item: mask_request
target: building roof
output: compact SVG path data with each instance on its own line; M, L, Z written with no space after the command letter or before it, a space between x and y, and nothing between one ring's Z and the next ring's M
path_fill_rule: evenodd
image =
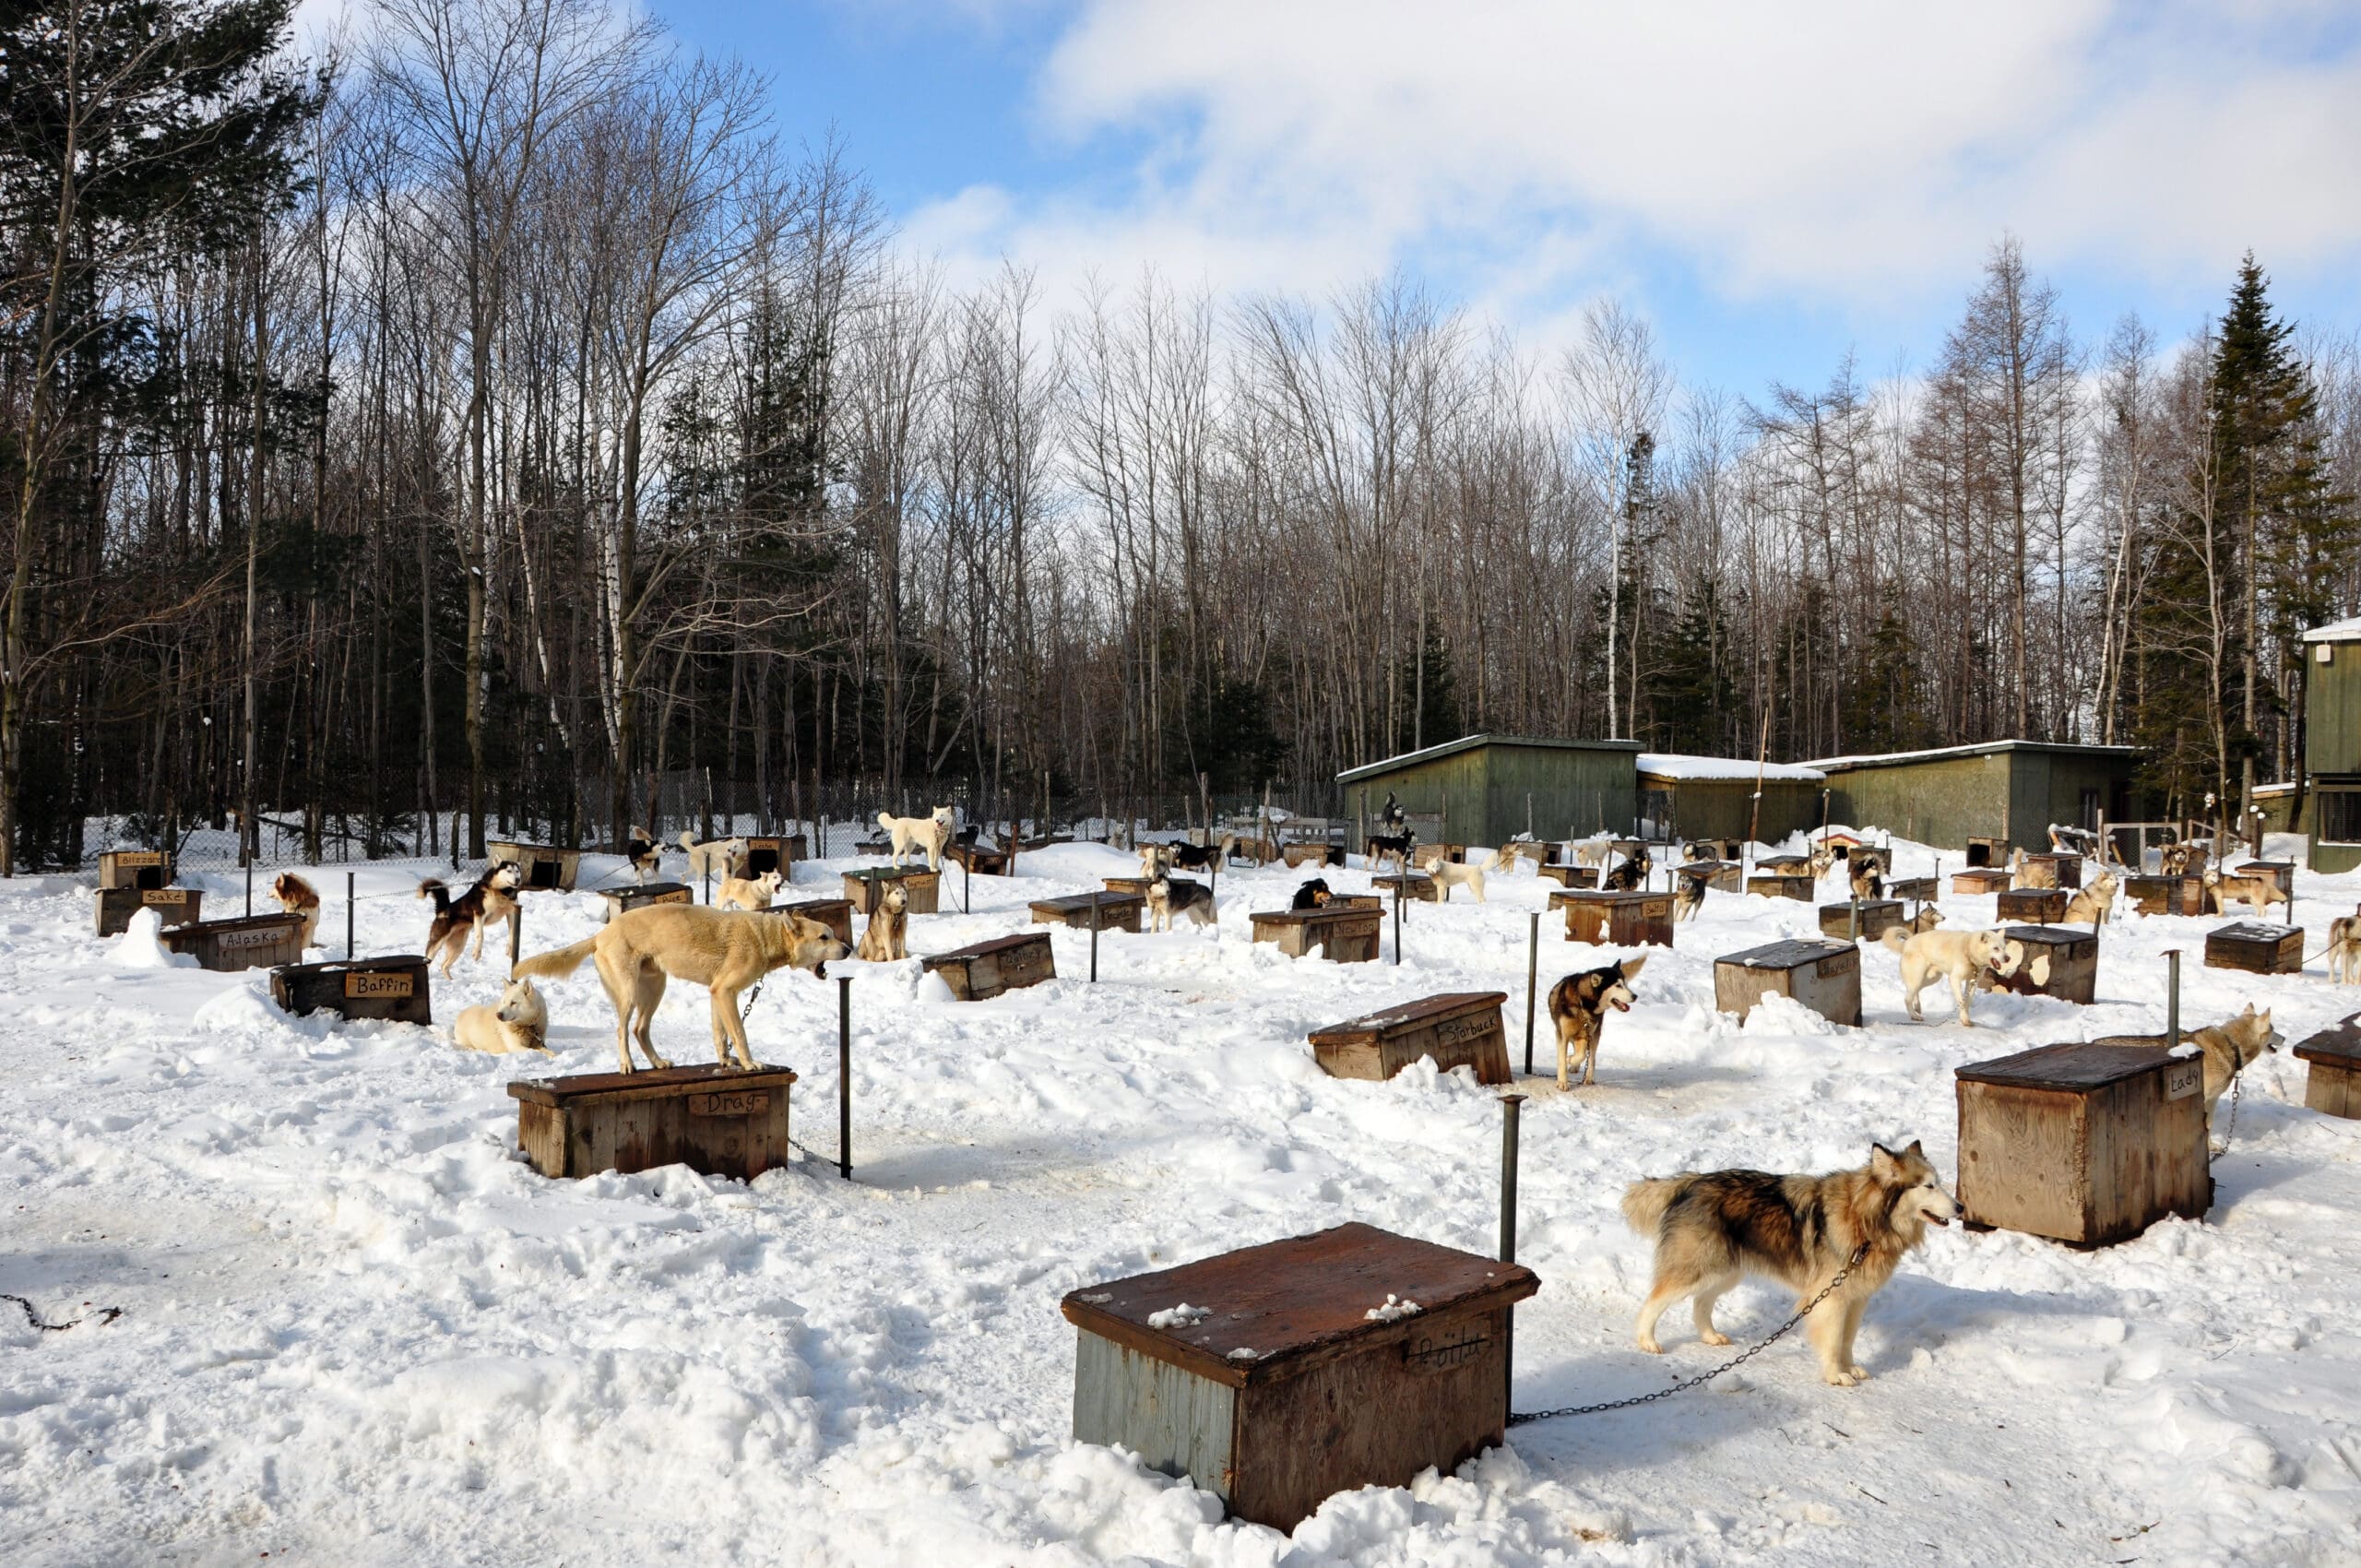
M1560 750L1639 752L1641 743L1635 741L1613 740L1572 740L1486 733L1471 735L1342 771L1335 777L1338 783L1348 783L1463 751L1493 745Z
M2308 630L2301 634L2301 640L2308 642L2320 642L2361 640L2361 617L2350 617Z
M2131 759L2139 754L2132 746L2036 742L2024 740L2006 740L1979 743L1895 754L1867 754L1811 760L1807 766L1825 770L1837 770L1921 763L2017 751Z
M1742 779L1750 782L1758 777L1758 765L1753 761L1676 754L1643 753L1636 760L1640 775L1672 780ZM1771 781L1822 782L1826 775L1812 766L1792 764L1765 764L1761 766L1759 777Z

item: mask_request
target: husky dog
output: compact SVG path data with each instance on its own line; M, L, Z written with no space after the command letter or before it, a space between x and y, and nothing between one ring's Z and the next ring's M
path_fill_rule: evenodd
M636 825L629 828L624 847L624 855L641 885L660 870L662 847L648 830Z
M1849 870L1850 889L1853 898L1868 901L1883 898L1884 884L1875 857L1857 856Z
M273 883L272 895L286 913L300 917L303 922L300 947L308 948L314 945L322 906L319 895L309 882L291 871L281 873Z
M1899 1153L1874 1143L1866 1167L1821 1175L1777 1175L1745 1169L1643 1180L1627 1187L1620 1206L1634 1231L1655 1238L1654 1283L1634 1324L1638 1347L1652 1355L1663 1352L1655 1330L1663 1313L1684 1295L1692 1298L1692 1317L1703 1343L1719 1347L1732 1342L1713 1325L1713 1305L1746 1275L1768 1276L1797 1290L1799 1306L1818 1297L1842 1269L1845 1279L1810 1312L1807 1332L1825 1384L1852 1387L1869 1376L1855 1359L1855 1341L1868 1301L1888 1282L1903 1256L1922 1241L1926 1225L1946 1226L1961 1210L1916 1140Z
M2197 875L2206 871L2209 853L2205 844L2197 839L2165 846L2159 852L2160 868L2164 874L2175 876Z
M1643 890L1653 871L1653 860L1648 850L1643 847L1619 865L1605 873L1600 879L1601 890L1631 892Z
M2257 919L2267 918L2269 905L2274 902L2292 908L2287 893L2279 886L2275 878L2266 873L2235 873L2226 874L2215 867L2203 873L2203 885L2206 896L2213 901L2216 914L2229 914L2229 904L2244 901L2249 904Z
M545 1003L528 978L510 980L498 1004L480 1004L462 1010L453 1022L454 1044L461 1049L494 1054L533 1051L553 1056L546 1044L548 1016Z
M1296 888L1290 906L1292 911L1299 912L1326 907L1333 896L1332 891L1324 879L1316 877L1306 881Z
M1691 873L1684 868L1678 876L1674 902L1674 919L1677 923L1692 920L1699 910L1711 886L1710 875L1702 873Z
M1610 841L1605 838L1582 841L1574 847L1573 864L1584 867L1602 867L1614 851Z
M2329 926L2329 944L2326 955L2330 972L2334 982L2340 984L2361 983L2361 918L2347 916L2334 919Z
M1593 1082L1596 1055L1608 1009L1627 1013L1635 998L1628 983L1638 977L1646 960L1644 956L1564 977L1551 988L1547 1005L1557 1032L1559 1058L1558 1083L1560 1089L1567 1089L1572 1056L1580 1053L1582 1083L1586 1086Z
M1409 855L1415 844L1415 835L1406 830L1395 835L1370 835L1365 843L1365 857L1373 871L1388 860L1394 861L1397 870L1406 873Z
M493 861L472 886L454 898L442 880L430 877L421 882L416 897L433 898L435 909L424 951L430 962L439 952L443 956L442 974L447 980L472 931L474 960L481 961L486 929L512 920L518 907L514 896L522 879L514 861Z
M785 879L785 873L776 868L752 879L730 875L724 878L714 898L714 907L751 910L768 909Z
M1202 846L1179 841L1163 847L1166 854L1165 865L1169 868L1195 871L1208 871L1227 863L1237 843L1236 834L1224 835L1217 846Z
M2285 1038L2272 1027L2269 1009L2258 1014L2250 1003L2240 1014L2218 1025L2198 1029L2184 1038L2200 1046L2203 1053L2203 1096L2209 1119L2218 1099L2230 1087L2237 1074L2265 1052L2275 1052Z
M898 868L914 849L923 849L931 871L940 872L943 849L956 828L955 814L952 806L937 806L926 818L904 818L881 811L877 819L880 826L891 837L893 865Z
M726 1068L734 1047L738 1065L751 1070L755 1064L737 1002L742 992L782 966L803 968L824 978L825 962L845 956L848 950L826 927L800 914L755 914L683 904L658 904L624 910L591 938L522 960L512 973L518 978L566 976L592 958L617 1016L617 1048L622 1072L635 1071L630 1047L634 1039L652 1067L672 1065L654 1051L649 1028L670 977L691 980L709 989L716 1060Z
M2097 926L2110 921L2119 881L2113 873L2102 870L2088 885L2075 892L2066 908L2060 923L2088 922L2095 930Z
M1389 790L1384 802L1376 814L1376 821L1381 830L1398 837L1406 830L1406 814L1398 803L1394 793Z
M2011 975L2015 969L2004 934L1997 930L1955 932L1932 931L1911 934L1902 926L1889 927L1880 938L1883 945L1901 954L1901 974L1908 1013L1913 1021L1923 1022L1919 992L1939 977L1948 979L1955 1000L1958 1022L1964 1028L1973 1027L1968 1005L1969 989L1980 985L1986 970Z
M888 887L871 914L858 945L856 956L866 962L893 962L907 958L908 893L897 882Z
M1145 897L1153 932L1170 932L1174 915L1185 915L1192 924L1200 926L1217 924L1217 909L1213 894L1206 885L1187 879L1175 882L1169 876L1159 874L1150 886Z
M1916 913L1892 929L1900 929L1907 934L1916 934L1932 932L1942 923L1944 918L1940 910L1929 904L1922 906Z
M1527 838L1518 838L1500 845L1482 868L1485 872L1495 873L1506 871L1520 859L1529 859L1537 866L1547 863L1550 853L1551 846Z
M682 829L675 840L688 856L690 876L694 879L710 873L727 878L733 873L747 847L744 838L736 837L698 842L688 830Z
M1483 870L1477 865L1458 863L1438 857L1425 868L1431 877L1439 900L1448 903L1453 887L1465 886L1470 890L1478 905L1485 902L1485 882Z

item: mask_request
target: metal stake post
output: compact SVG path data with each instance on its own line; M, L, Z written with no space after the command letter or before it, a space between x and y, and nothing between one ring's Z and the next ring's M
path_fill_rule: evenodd
M253 913L253 864L250 857L244 866L244 889L245 915L251 917Z
M510 932L510 956L512 974L520 958L521 947L521 900L512 910L509 918Z
M2165 951L2168 969L2166 1046L2168 1051L2176 1049L2180 1042L2179 1011L2181 955L2178 948Z
M1094 985L1097 979L1098 933L1100 927L1100 891L1093 890L1091 894L1090 954L1089 980Z
M1501 1097L1503 1117L1501 1131L1501 1190L1498 1255L1502 1264L1515 1262L1520 1121L1521 1108L1526 1096L1512 1093Z
M347 871L347 960L350 961L354 957L355 910L355 873Z
M848 1181L851 1175L850 1135L851 1125L849 992L853 976L837 976L839 991L839 1177Z
M1529 917L1527 1006L1525 1026L1525 1074L1529 1076L1534 1072L1533 1063L1535 1021L1534 1015L1536 992L1538 925L1541 916L1539 912L1533 912Z
M1403 899L1407 875L1406 867L1396 884L1393 909L1394 920L1394 962L1396 967L1400 965L1402 957L1402 938Z

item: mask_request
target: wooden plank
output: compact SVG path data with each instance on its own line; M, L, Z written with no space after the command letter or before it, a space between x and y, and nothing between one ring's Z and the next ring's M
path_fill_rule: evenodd
M1184 1477L1228 1503L1234 1471L1232 1444L1238 1396L1234 1388L1078 1327L1072 1436L1078 1442L1127 1447L1138 1455L1144 1466L1175 1478Z
M196 888L118 886L95 890L96 934L101 937L117 935L126 930L133 915L145 907L156 909L162 923L167 926L192 923L201 920L203 891Z
M985 1000L1012 989L1027 987L1055 977L1053 951L1047 932L1028 932L988 941L920 959L923 971L942 974L957 1000Z

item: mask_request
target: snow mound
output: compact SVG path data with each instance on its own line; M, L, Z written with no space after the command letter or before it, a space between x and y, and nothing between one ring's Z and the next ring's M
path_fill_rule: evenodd
M160 913L155 909L144 908L135 911L123 936L109 955L109 962L118 969L145 970L200 968L195 956L172 953L160 941L162 923Z

